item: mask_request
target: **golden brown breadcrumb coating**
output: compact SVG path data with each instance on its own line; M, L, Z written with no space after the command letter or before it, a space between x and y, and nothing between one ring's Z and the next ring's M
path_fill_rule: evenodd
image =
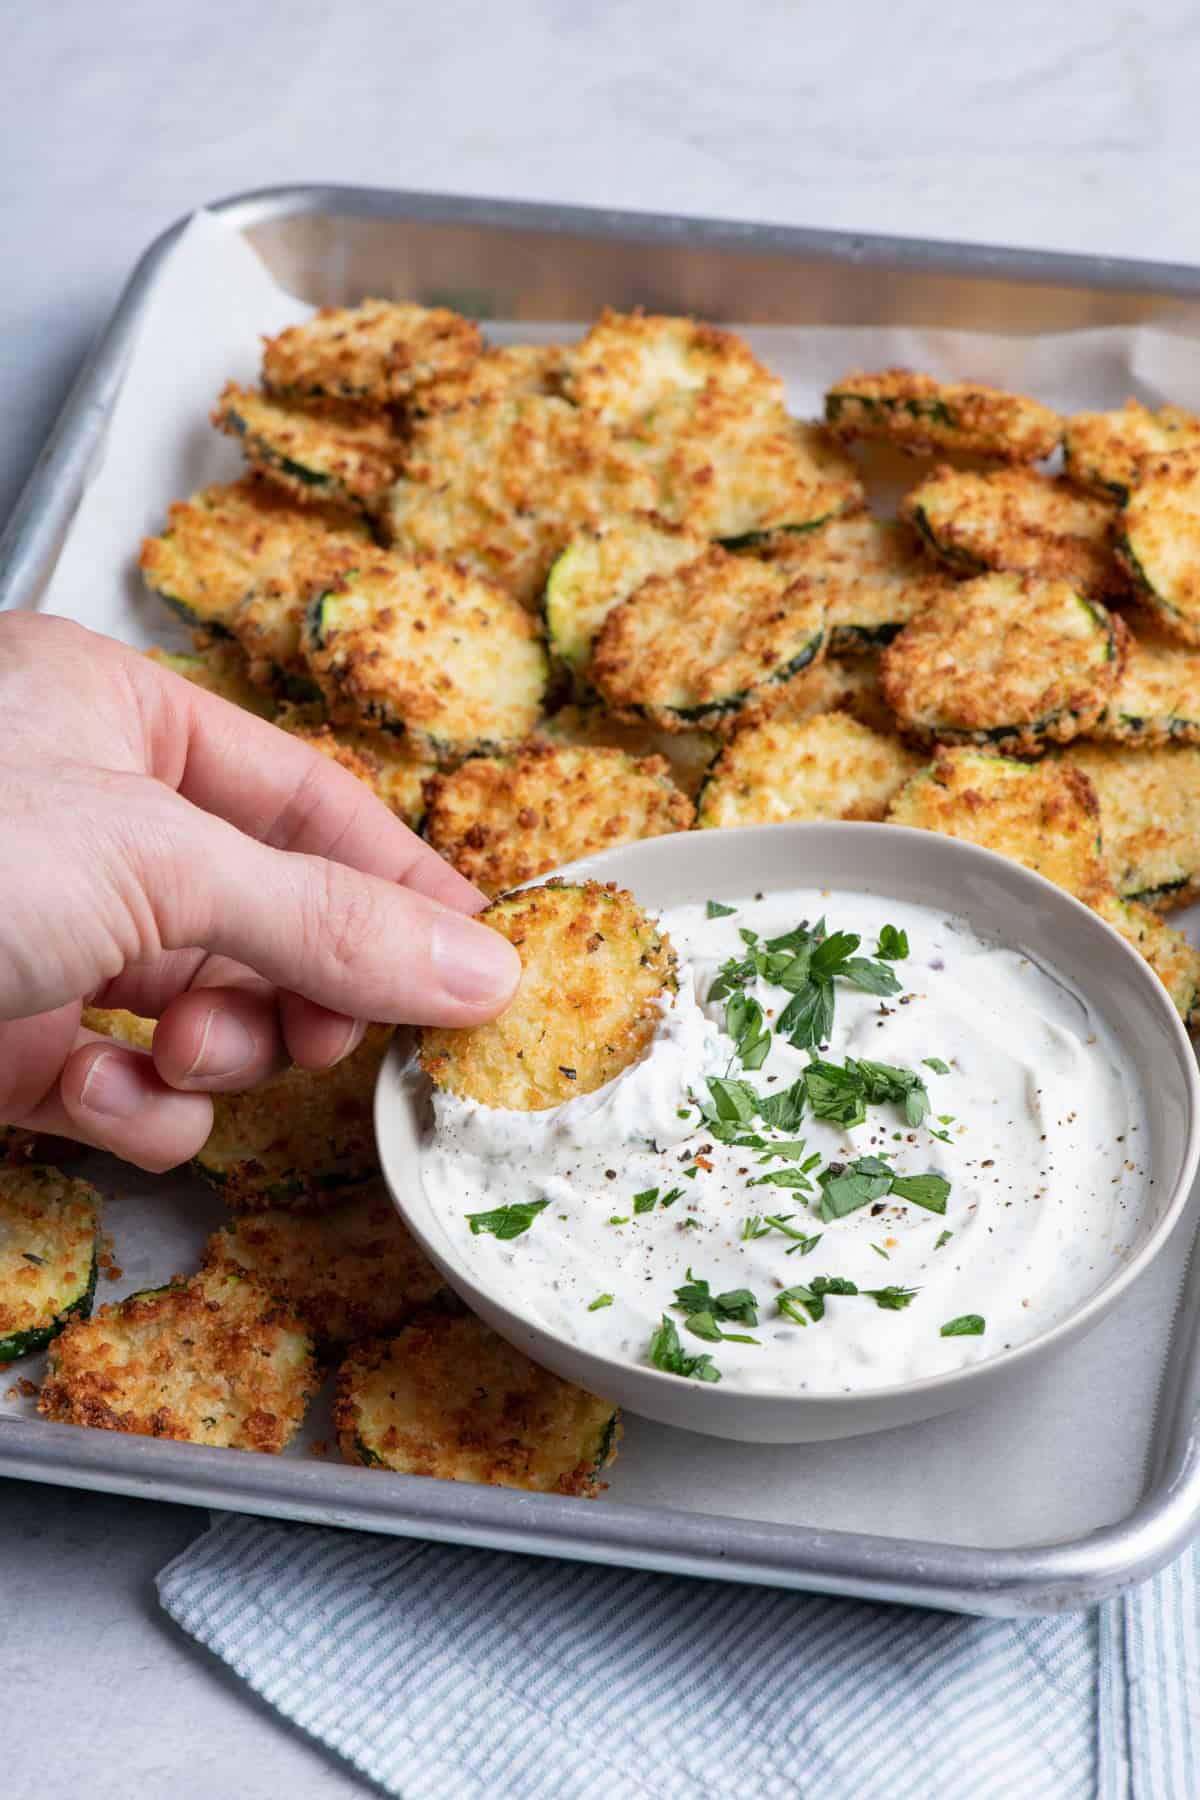
M1017 462L1034 462L1050 455L1061 439L1064 421L1048 408L1024 396L1008 393L978 382L942 382L926 374L902 368L893 368L874 373L853 372L835 384L826 397L826 421L844 438L885 437L913 454L928 455L941 451L983 454Z
M701 827L718 828L817 819L880 820L897 790L922 764L896 737L884 737L844 713L824 713L799 722L770 718L735 733L714 765L698 797L697 822Z

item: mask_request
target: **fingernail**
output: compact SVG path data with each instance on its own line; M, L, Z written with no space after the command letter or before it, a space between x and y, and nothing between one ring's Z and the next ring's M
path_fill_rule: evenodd
M185 1078L217 1079L231 1077L249 1067L256 1057L256 1043L250 1032L234 1014L226 1008L217 1007L210 1010L205 1019L199 1047L193 1062L185 1073Z
M117 1050L105 1050L96 1055L91 1062L80 1091L80 1103L93 1112L109 1117L126 1118L135 1115L145 1103L145 1089L139 1062L130 1053Z
M348 1026L346 1037L343 1044L326 1066L332 1067L352 1054L360 1045L365 1035L367 1022L363 1020L351 1020Z
M510 997L520 977L520 960L513 946L495 931L460 914L445 911L435 918L431 932L431 959L434 971L443 988L455 1000L473 1004L502 1003Z

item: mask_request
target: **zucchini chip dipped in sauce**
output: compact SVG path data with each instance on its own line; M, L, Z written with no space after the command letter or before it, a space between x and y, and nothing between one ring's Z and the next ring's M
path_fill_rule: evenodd
M91 1310L97 1278L101 1199L95 1187L84 1181L70 1179L51 1167L34 1163L0 1167L0 1366L45 1348L73 1318L86 1318Z
M809 819L881 820L896 791L921 767L921 759L894 737L883 736L844 713L824 713L796 722L769 717L736 733L721 752L697 798L697 824L708 829Z
M884 438L915 454L930 455L938 451L978 454L1015 462L1034 462L1049 456L1062 438L1063 420L1037 401L980 383L964 381L942 382L928 375L899 367L875 373L855 372L838 382L826 396L826 420L837 434L846 438Z
M486 1106L521 1111L538 1111L599 1088L643 1055L660 1021L662 1003L676 989L676 956L666 937L624 890L591 882L579 884L553 883L498 899L476 917L515 944L524 970L515 1000L494 1022L467 1029L424 1029L421 1041L422 1065L438 1087Z

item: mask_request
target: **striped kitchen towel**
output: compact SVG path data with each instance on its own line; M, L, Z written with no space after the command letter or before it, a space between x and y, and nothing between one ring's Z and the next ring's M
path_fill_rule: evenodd
M1195 1551L1139 1589L1093 1613L1010 1623L428 1544L226 1515L159 1576L159 1595L168 1613L289 1719L403 1800L696 1800L699 1795L945 1800L1194 1800L1200 1793L1200 1589Z

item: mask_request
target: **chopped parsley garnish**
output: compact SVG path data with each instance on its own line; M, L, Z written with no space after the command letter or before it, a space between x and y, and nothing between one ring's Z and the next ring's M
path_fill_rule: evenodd
M652 1334L648 1348L648 1359L654 1367L677 1376L714 1383L720 1381L721 1376L709 1353L690 1355L684 1351L674 1321L667 1315L663 1315L659 1326Z
M763 1010L758 1001L738 990L730 995L725 1008L724 1029L734 1041L737 1055L743 1067L753 1071L761 1067L770 1051L772 1036L770 1028L766 1026Z
M977 1314L964 1314L942 1325L939 1332L942 1337L971 1336L983 1335L986 1328L985 1318Z
M790 1255L798 1253L802 1256L809 1254L821 1240L822 1234L807 1235L791 1223L794 1215L766 1215L763 1220L764 1231L754 1235L765 1235L767 1231L774 1229L793 1241L786 1254Z
M901 1311L908 1306L919 1290L892 1286L876 1289L860 1289L851 1279L818 1275L807 1284L799 1284L783 1291L777 1297L777 1310L801 1325L818 1322L824 1317L826 1298L830 1296L862 1297L872 1299L883 1310Z
M824 918L810 928L806 922L779 936L761 943L756 932L740 929L747 955L728 959L721 967L707 994L710 1001L724 998L758 978L792 995L776 1022L776 1030L796 1047L808 1049L828 1040L835 1012L834 981L845 980L867 992L888 996L899 992L900 984L886 960L874 960L854 955L862 942L858 933L828 932ZM897 945L902 934L896 933L893 940Z
M891 1191L893 1195L936 1213L944 1214L951 1185L946 1178L935 1173L907 1176L896 1176L893 1181Z
M812 1185L807 1172L820 1161L819 1155L814 1155L799 1167L791 1166L780 1169L769 1170L747 1182L747 1188L767 1184L804 1192L812 1192Z
M767 1236L772 1228L770 1224L765 1223L759 1215L751 1215L743 1219L740 1235L743 1241L751 1241Z
M891 1195L938 1213L945 1213L950 1184L943 1176L933 1173L909 1176L898 1175L887 1161L879 1157L867 1156L850 1163L830 1163L818 1178L821 1194L817 1209L824 1222L843 1217L870 1203Z
M723 1143L765 1148L738 1133L757 1119L774 1130L795 1131L807 1109L814 1118L824 1119L848 1129L865 1122L868 1106L894 1102L902 1107L907 1125L920 1126L931 1110L924 1080L915 1070L848 1057L841 1065L813 1054L805 1071L788 1087L773 1094L760 1094L750 1082L738 1078L709 1077L710 1100L696 1102L705 1126ZM769 1046L770 1031L762 1041L753 1034L759 1027L751 1021L745 1037L736 1041L749 1047L752 1060L745 1066L758 1068L760 1042ZM736 997L760 1015L756 1003Z
M928 1067L936 1073L944 1075L951 1072L948 1064L941 1058L935 1056L922 1059L924 1066Z
M876 1243L871 1242L870 1247L880 1257L885 1260L891 1260L888 1251Z
M642 1214L654 1209L659 1197L659 1189L655 1187L635 1194L633 1198L634 1214Z
M686 1282L675 1290L675 1304L688 1315L709 1314L716 1320L733 1321L753 1327L758 1323L758 1301L751 1291L745 1288L730 1290L714 1296L707 1280L696 1277L689 1266Z
M614 1296L610 1293L602 1293L589 1303L587 1310L593 1312L611 1306L614 1302Z
M626 1223L630 1222L630 1215L619 1216L617 1215L611 1215L607 1221L610 1226L620 1226Z
M715 900L709 899L706 904L706 918L711 919L732 915L738 909Z
M940 1234L934 1245L935 1250L942 1248L946 1243L950 1241L954 1234L950 1229L944 1229Z
M466 1215L473 1235L489 1234L503 1240L513 1239L529 1230L535 1217L549 1205L549 1200L515 1203L489 1211Z
M761 1341L747 1334L726 1332L721 1329L713 1313L706 1311L690 1314L684 1321L685 1329L704 1340L713 1342L730 1341L758 1345Z
M886 1310L900 1311L908 1306L920 1290L892 1285L874 1290L860 1290L864 1297L873 1298L879 1308Z
M885 924L879 932L876 951L876 956L890 961L903 960L909 956L909 943L906 932L889 924Z

